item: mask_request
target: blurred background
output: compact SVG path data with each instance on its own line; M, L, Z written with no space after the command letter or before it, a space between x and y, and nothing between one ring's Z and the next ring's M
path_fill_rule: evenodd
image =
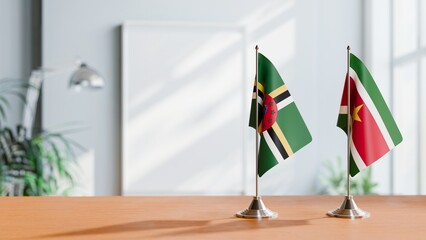
M336 125L346 69L346 47L350 44L353 53L362 59L371 72L391 110L404 138L399 146L353 180L353 188L356 194L426 194L425 136L426 130L422 123L426 120L425 106L426 78L426 2L419 0L269 0L200 1L190 0L165 1L127 0L0 0L0 95L1 127L2 195L252 195L254 191L255 168L254 131L247 126L255 69L255 44L274 63L288 87L313 137L313 141L290 158L274 167L260 179L260 194L265 195L291 195L340 194L344 192L345 174L346 136ZM69 87L76 59L88 63L92 70L105 81L101 89L75 91Z

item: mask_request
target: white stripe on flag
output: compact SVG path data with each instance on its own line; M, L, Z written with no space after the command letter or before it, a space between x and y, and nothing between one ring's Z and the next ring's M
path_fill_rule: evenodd
M370 111L378 126L386 142L389 149L391 149L395 147L395 146L389 133L376 107L373 102L368 93L360 81L356 72L351 68L350 69L350 77L354 79L358 92Z
M347 106L340 106L339 114L347 114L348 111L346 110L348 109Z
M363 160L359 154L354 144L353 145L352 134L351 132L351 136L350 140L351 140L350 144L350 148L351 154L359 170L360 171L366 168L367 167Z
M259 95L258 97L258 103L261 105L263 105L263 100ZM252 99L255 99L256 98L256 94L257 93L253 92L252 97Z
M277 108L278 110L282 109L293 102L294 102L294 100L291 95L290 96L286 98L286 99L282 101L277 104Z
M258 97L258 102L262 107L263 105L263 100L259 95Z
M275 144L271 138L268 132L266 131L265 131L262 133L267 144L273 154L278 161L280 160L284 160L284 159L277 148Z

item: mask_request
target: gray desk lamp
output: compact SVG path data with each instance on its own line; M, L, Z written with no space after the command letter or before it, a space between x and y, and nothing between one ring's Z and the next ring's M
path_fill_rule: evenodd
M91 68L86 64L85 63L81 63L78 68L74 71L70 79L69 84L70 88L78 89L83 88L95 89L99 89L104 87L104 81L102 77L95 70Z
M78 61L77 66L73 68L57 69L48 68L42 67L32 71L30 77L29 82L33 88L28 89L26 97L27 102L24 108L23 119L22 125L27 129L27 134L31 135L37 108L37 104L39 97L40 88L44 79L49 75L56 75L66 71L72 70L71 76L69 80L69 88L79 91L81 89L99 89L103 88L105 84L103 78L99 75L97 71L90 67L85 63Z

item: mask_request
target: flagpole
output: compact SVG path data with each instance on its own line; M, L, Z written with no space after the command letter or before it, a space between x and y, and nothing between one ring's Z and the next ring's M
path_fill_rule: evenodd
M351 145L352 121L350 112L351 106L351 89L350 84L351 86L350 75L350 47L348 44L347 49L347 73L346 77L347 91L347 193L340 207L334 210L327 212L327 215L332 217L347 218L355 219L356 218L367 218L371 215L369 213L364 211L357 206L353 197L350 193L350 163L351 151L350 153Z
M248 208L239 212L237 212L235 216L241 218L254 218L258 219L269 218L275 218L279 215L277 213L272 211L266 207L261 198L259 194L259 177L258 173L259 159L259 134L258 130L259 120L258 115L259 111L258 94L259 91L258 86L259 85L258 78L258 52L259 48L257 44L255 47L256 53L256 66L255 83L255 87L256 91L254 104L256 105L255 109L256 117L256 138L256 145L255 143L256 151L256 167L255 171L256 177L255 186L256 184L256 190L255 195L252 200Z
M348 44L347 49L347 73L346 77L347 87L347 197L351 196L350 195L350 151L351 131L351 125L352 125L351 121L350 104L351 100L350 98L351 94L349 70L350 66L350 47Z
M256 87L256 101L255 99L256 105L256 138L255 136L256 142L255 146L256 148L256 167L255 171L256 183L256 191L255 195L257 199L259 196L258 185L259 179L258 170L258 166L259 144L259 136L258 127L259 123L258 116L258 102L257 104L258 98L258 50L259 48L257 44L255 48L256 52L256 71L255 75Z

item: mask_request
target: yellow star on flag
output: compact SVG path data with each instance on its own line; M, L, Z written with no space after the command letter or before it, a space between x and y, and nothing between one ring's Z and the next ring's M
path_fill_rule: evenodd
M357 121L362 122L360 117L359 117L358 113L363 106L363 104L360 105L356 107L355 108L352 115L353 117L353 121Z

